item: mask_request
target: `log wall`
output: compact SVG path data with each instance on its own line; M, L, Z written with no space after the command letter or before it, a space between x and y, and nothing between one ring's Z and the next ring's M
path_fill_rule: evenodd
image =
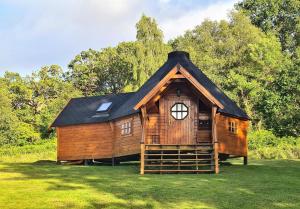
M219 153L221 153L239 156L247 156L247 149L248 151L247 142L247 130L249 123L248 121L242 120L235 118L230 117L219 114L216 115L217 121L216 119L217 125L216 123L217 129L217 137L219 144ZM237 133L233 133L228 130L229 129L228 125L229 121L235 122L237 125Z
M115 157L129 155L136 154L140 153L140 144L142 136L142 128L140 116L137 114L135 115L120 119L114 122L114 131L115 135L114 154ZM122 136L121 133L121 125L127 121L131 121L132 123L132 132L131 134Z
M74 160L87 159L108 158L112 157L112 142L113 134L109 123L101 123L97 124L86 124L76 125L61 127L57 127L57 138L58 136L57 145L57 159L61 161L62 160Z

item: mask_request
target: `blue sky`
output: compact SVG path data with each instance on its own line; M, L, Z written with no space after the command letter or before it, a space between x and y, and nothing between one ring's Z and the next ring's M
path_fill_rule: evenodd
M226 19L228 13L233 7L237 0L172 0L79 0L28 0L24 1L16 0L0 0L0 76L6 71L20 72L23 75L29 74L34 71L38 70L41 66L53 64L60 64L65 70L69 61L77 54L81 51L89 48L98 49L110 46L114 46L123 41L135 40L135 24L143 13L156 19L165 36L166 41L179 35L199 24L206 18L215 20Z

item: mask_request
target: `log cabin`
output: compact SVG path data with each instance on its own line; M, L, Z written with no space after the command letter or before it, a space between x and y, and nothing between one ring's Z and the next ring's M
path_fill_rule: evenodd
M83 160L96 162L111 160L112 164L125 160L140 160L140 173L155 173L208 172L219 173L219 160L225 160L229 157L244 157L244 164L247 164L247 131L249 120L247 114L228 97L199 69L191 62L188 52L175 51L168 54L168 59L145 83L138 91L134 92L77 98L71 99L55 120L51 126L56 128L57 138L57 161L68 161Z

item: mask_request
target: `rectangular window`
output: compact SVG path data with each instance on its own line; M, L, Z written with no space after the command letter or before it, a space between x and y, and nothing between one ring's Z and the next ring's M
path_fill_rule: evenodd
M229 121L228 124L228 130L232 133L236 134L237 132L237 123L232 121Z
M124 122L121 126L121 135L128 135L132 133L132 126L131 121L128 121Z

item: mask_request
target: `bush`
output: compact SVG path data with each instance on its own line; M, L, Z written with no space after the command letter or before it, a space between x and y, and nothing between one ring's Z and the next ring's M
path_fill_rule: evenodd
M271 131L265 130L260 130L256 131L253 131L249 133L248 140L248 145L251 155L256 158L265 159L285 159L300 158L300 137L276 137Z
M27 144L23 146L17 146L7 145L0 147L0 160L5 161L29 161L33 159L48 159L55 160L56 158L56 144L55 139L47 140L40 140L36 142L33 144Z

